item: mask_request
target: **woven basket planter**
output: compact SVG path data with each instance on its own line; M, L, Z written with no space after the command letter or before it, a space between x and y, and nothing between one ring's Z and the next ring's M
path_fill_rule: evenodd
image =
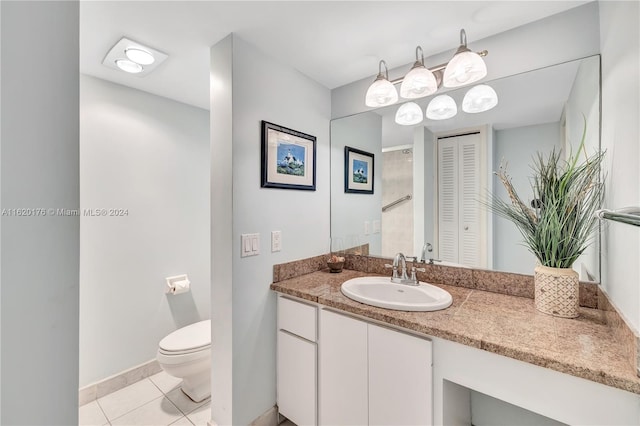
M566 318L574 318L578 316L579 296L579 280L577 272L570 268L554 268L538 265L535 269L534 281L535 283L535 306L537 310L550 315Z

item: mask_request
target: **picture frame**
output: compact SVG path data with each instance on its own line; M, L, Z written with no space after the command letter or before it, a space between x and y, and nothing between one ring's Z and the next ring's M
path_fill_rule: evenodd
M262 120L261 125L261 187L272 188L306 190L316 191L316 137Z
M363 151L349 146L345 146L345 162L344 166L345 186L345 193L374 194L374 154Z

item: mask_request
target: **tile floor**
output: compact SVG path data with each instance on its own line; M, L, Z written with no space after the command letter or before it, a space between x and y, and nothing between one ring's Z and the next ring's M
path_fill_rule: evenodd
M79 408L79 426L125 425L130 426L140 425L167 426L206 426L210 418L210 398L200 403L194 403L182 392L179 386L181 379L170 376L163 371L150 377L84 405Z

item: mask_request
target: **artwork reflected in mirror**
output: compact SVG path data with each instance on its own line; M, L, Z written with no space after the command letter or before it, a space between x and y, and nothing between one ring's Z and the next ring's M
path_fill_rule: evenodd
M535 266L535 258L521 243L522 237L510 222L493 216L481 203L489 190L504 198L508 196L493 173L503 161L507 163L515 187L522 193L530 192L529 166L536 153L546 153L555 148L566 154L574 151L580 142L585 118L587 123L586 146L590 154L599 150L600 59L598 55L481 83L494 88L499 100L493 109L479 113L465 113L461 107L467 87L447 92L459 106L457 116L442 120L426 119L417 125L405 126L396 124L395 117L399 104L333 120L331 124L331 240L357 241L373 256L392 257L398 252L443 264L531 274ZM375 192L365 197L344 192L344 155L346 145L373 154ZM575 264L582 280L599 281L599 242L595 241ZM416 101L424 112L430 97Z

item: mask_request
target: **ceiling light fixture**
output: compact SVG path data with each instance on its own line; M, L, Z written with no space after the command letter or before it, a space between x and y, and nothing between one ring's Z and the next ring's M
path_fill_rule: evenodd
M416 60L411 69L405 76L394 80L389 80L387 64L383 59L379 63L379 72L373 83L369 86L365 98L365 104L369 107L380 107L390 105L398 101L398 93L393 86L401 83L400 94L403 98L412 99L428 96L436 92L440 86L451 88L471 84L485 77L487 73L486 65L482 58L488 54L486 50L476 53L467 48L466 32L463 28L460 32L460 40L461 44L452 58L449 62L428 68L424 64L423 50L420 46L416 46ZM385 74L381 73L383 64L385 68Z
M155 61L153 54L143 49L138 48L134 47L129 48L125 49L125 54L129 60L141 65L149 65L154 63Z
M388 69L385 61L381 60L379 63L379 72L376 78L367 91L365 99L365 104L370 107L380 107L390 105L398 101L398 95L395 88L388 78ZM385 69L385 75L382 74L382 68L383 64Z
M123 37L108 52L102 62L107 67L117 70L121 70L140 77L143 77L159 66L169 56L157 50Z
M116 66L121 70L130 73L135 74L139 73L143 71L143 69L142 65L127 59L119 59L115 61Z

